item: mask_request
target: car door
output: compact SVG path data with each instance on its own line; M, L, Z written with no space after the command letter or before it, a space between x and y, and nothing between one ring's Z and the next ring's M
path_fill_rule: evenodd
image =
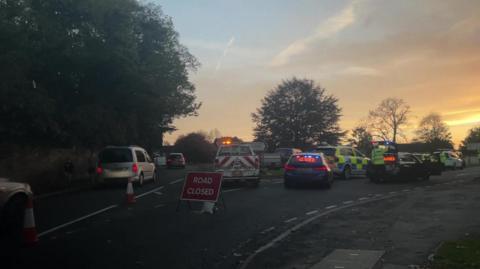
M368 160L364 154L359 151L355 149L354 150L354 151L357 163L357 168L360 174L366 174L367 169L368 165Z
M144 177L147 178L149 177L148 170L148 168L146 168L146 159L144 154L142 150L137 149L136 148L135 153L137 160L137 164L139 167L139 171L143 172Z
M144 153L146 162L145 165L146 169L148 172L148 178L152 178L155 170L155 164L149 155L145 150Z
M398 157L400 157L400 175L403 177L411 177L415 175L418 168L414 157L410 154L404 154Z

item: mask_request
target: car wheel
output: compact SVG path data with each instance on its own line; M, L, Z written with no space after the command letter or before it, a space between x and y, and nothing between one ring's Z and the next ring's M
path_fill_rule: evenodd
M139 180L138 181L140 186L142 186L144 182L144 176L142 172L139 176Z
M351 170L350 166L349 166L345 167L345 168L342 174L342 178L346 180L352 179L351 178Z
M0 240L1 244L5 243L7 247L12 248L17 248L21 246L22 242L22 235L24 216L26 201L27 197L24 195L15 195L8 201L4 208L2 215L2 221L0 224L0 238L3 240Z

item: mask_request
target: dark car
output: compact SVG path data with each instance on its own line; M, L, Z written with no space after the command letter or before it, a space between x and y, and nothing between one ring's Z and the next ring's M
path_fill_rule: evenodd
M327 160L322 153L301 153L292 155L284 166L284 186L288 188L302 184L320 185L325 187L330 188L333 183L333 173L330 167L332 165Z
M186 164L186 161L182 153L170 153L166 161L167 164L167 168L179 167L180 168L185 168Z
M410 153L401 152L398 153L399 161L399 170L398 177L405 179L417 179L419 178L424 180L428 180L431 174L429 163L425 162L421 160L417 157Z
M285 164L293 154L297 154L303 152L299 149L295 148L278 148L273 152L280 155L282 165L283 164Z

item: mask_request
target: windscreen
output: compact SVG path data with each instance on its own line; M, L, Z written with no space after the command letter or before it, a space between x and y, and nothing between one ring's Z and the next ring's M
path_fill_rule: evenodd
M178 154L170 154L169 156L169 160L170 159L178 160L182 158L182 155Z
M131 150L127 148L111 148L107 149L104 149L99 155L99 159L101 163L116 163L127 162L131 162L133 161L132 154Z
M252 155L252 153L250 149L250 147L246 146L238 145L235 145L231 146L224 146L220 148L218 155L221 156L247 156Z

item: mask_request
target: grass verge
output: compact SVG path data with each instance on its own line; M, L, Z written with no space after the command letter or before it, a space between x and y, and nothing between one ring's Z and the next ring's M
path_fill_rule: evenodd
M448 241L444 242L442 246L438 250L436 254L431 269L480 269L480 237L475 238L452 241Z

